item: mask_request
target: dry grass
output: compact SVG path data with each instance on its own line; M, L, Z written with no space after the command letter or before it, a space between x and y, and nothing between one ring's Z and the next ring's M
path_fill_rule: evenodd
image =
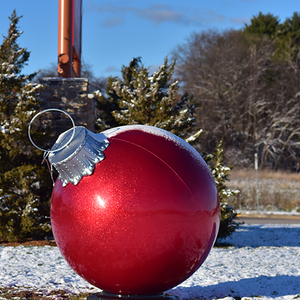
M295 173L273 172L266 170L258 171L259 185L259 200L261 209L275 211L285 211L289 212L294 211L300 211L300 173ZM256 180L256 173L254 169L248 170L244 169L242 170L232 170L230 174L230 182L226 183L228 188L241 190L239 194L230 198L228 203L238 209L244 209L253 210L257 209Z
M48 292L46 291L34 290L26 288L22 288L18 287L20 288L0 288L0 299L11 299L16 300L20 299L25 300L60 300L85 300L89 294L87 293L76 294L72 294L63 290L53 290Z
M0 288L0 300L7 300L5 299L12 300L86 300L88 299L93 300L103 298L97 293L84 293L74 294L60 289L60 290L43 291L39 290L34 290L27 288L20 288L22 287L15 288L11 287L11 288ZM165 293L166 296L170 296L169 294ZM125 299L128 296L124 296ZM175 296L176 300L178 298ZM114 298L117 299L118 297ZM150 297L147 298L151 299ZM130 297L127 298L130 299Z
M266 170L259 170L258 173L258 178L261 179L281 180L290 181L296 181L300 184L300 173L282 172L278 172ZM252 180L256 179L256 173L254 169L243 169L239 170L233 169L230 173L230 179L232 180L236 180L241 178L248 179L252 179Z

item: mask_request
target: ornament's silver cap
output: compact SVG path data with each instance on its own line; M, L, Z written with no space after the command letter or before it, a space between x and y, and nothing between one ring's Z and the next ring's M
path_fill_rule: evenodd
M101 133L100 134L96 134L81 126L76 126L61 134L51 149L48 158L51 165L55 167L59 174L58 180L60 179L64 187L70 182L77 185L83 176L90 175L93 173L95 164L96 164L105 158L103 151L109 146L109 142L105 135Z

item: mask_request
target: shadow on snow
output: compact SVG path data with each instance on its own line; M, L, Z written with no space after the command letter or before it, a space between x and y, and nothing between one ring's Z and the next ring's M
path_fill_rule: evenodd
M238 230L232 234L232 236L220 241L220 244L229 244L235 247L258 247L262 246L271 247L300 247L300 225L274 225L270 226L266 225L240 225Z
M300 291L300 281L298 276L281 275L273 277L261 276L254 278L247 278L236 281L223 282L218 284L209 286L177 287L169 291L168 293L185 299L198 298L208 298L212 299L219 298L223 298L229 296L236 298L237 297L249 297L260 296L271 297L271 298L289 295L297 295ZM284 285L285 289L281 289Z

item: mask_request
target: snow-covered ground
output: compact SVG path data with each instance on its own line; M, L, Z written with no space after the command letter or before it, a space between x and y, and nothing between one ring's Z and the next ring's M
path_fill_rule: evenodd
M263 215L272 216L282 216L286 217L295 216L300 218L300 212L293 210L289 212L283 211L279 211L261 210L247 210L237 209L236 212L240 215L250 215L248 216L254 215L258 215L265 216Z
M218 299L228 297L254 299L293 299L300 298L300 225L242 225L231 237L223 241L232 245L225 248L213 248L205 262L196 273L180 285L167 292L182 298L192 299L193 297L211 299ZM70 269L60 254L58 248L49 246L41 247L6 247L0 246L0 287L14 287L45 290L62 289L72 292L95 292L99 291L82 279Z

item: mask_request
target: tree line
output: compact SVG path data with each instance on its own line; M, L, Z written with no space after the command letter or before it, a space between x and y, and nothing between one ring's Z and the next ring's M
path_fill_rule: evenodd
M298 171L300 167L300 121L299 117L300 109L300 54L299 50L300 42L300 16L297 12L280 24L278 17L272 15L260 13L251 19L251 23L238 30L229 30L221 32L210 30L194 33L183 43L177 46L172 53L172 58L177 60L176 74L182 84L182 89L192 94L197 108L197 123L206 133L200 144L201 151L210 152L214 149L221 138L224 142L225 160L228 164L240 167L249 167L253 162L254 152L258 153L261 167Z

